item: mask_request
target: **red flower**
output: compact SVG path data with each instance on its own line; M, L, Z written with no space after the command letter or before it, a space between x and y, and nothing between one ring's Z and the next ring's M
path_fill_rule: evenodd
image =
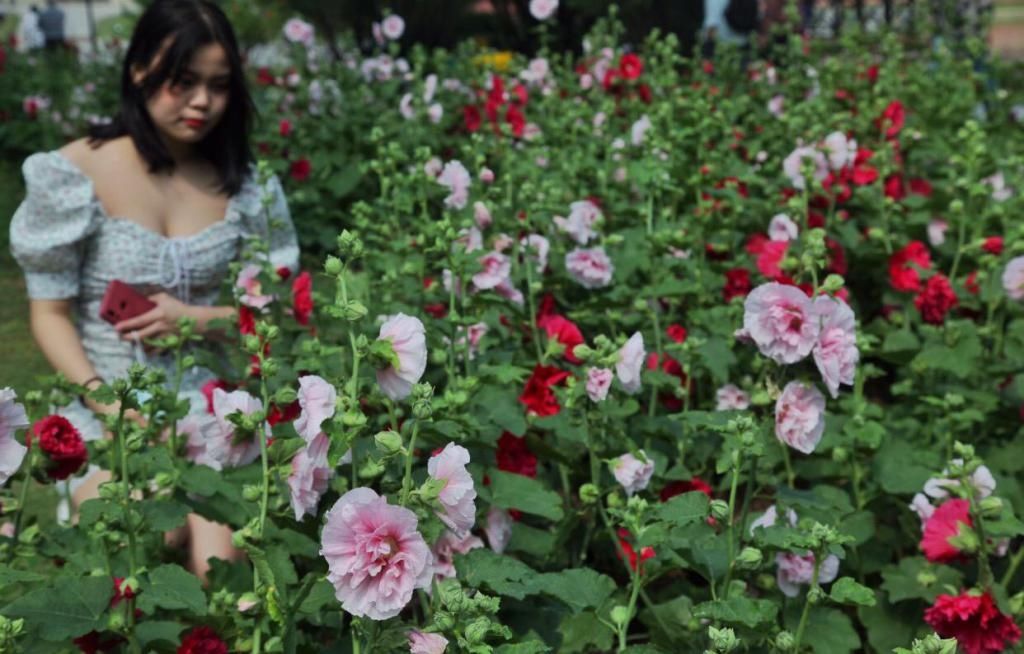
M307 180L310 175L312 168L310 161L306 158L302 158L291 163L290 174L292 179L298 182L303 182Z
M653 352L647 355L646 366L648 370L657 370L659 367L659 360L662 372L678 378L681 386L686 388L687 392L691 389L688 378L679 362L672 357L666 354L659 355L658 353ZM670 411L678 411L682 409L683 405L683 401L674 395L674 393L660 393L659 398L663 405Z
M961 557L961 551L948 542L950 538L959 535L961 528L961 523L969 528L973 525L969 512L970 504L968 500L962 499L950 499L938 507L924 525L923 534L919 547L930 562L944 563L956 560Z
M292 273L290 269L286 266L281 266L276 268L275 272L278 277L280 281L285 281L290 278Z
M910 180L909 185L910 192L919 195L926 197L931 197L933 190L932 184L923 178L914 178Z
M527 447L525 438L516 436L508 432L504 432L497 442L496 460L498 469L504 471L529 477L536 478L537 457Z
M274 78L268 67L260 67L257 72L257 82L259 85L268 86L274 84Z
M943 274L937 274L928 279L924 289L914 300L914 304L921 314L923 320L931 324L939 325L943 324L947 313L958 303L957 297L948 279Z
M618 529L619 543L628 560L631 569L637 571L639 565L642 573L642 562L655 557L655 552L653 548L649 546L643 547L640 552L639 557L638 556L629 540L631 536L630 532L624 528Z
M237 319L238 317L239 333L242 335L255 335L255 316L251 309L244 305L239 307Z
M479 108L474 105L467 105L463 107L463 118L466 129L470 132L474 132L478 131L482 124L482 117L480 113Z
M284 137L288 137L292 132L292 126L291 122L287 119L281 119L279 123L279 132L280 136Z
M505 118L511 129L513 135L517 138L521 138L524 134L526 122L524 115L518 106L510 105L506 111Z
M710 498L712 495L712 488L704 481L697 476L687 481L674 481L666 485L661 491L659 495L661 501L665 502L674 497L688 492L697 491L702 492Z
M1020 640L1022 632L1011 617L1004 614L999 610L988 592L977 594L965 590L959 596L939 595L932 606L925 611L924 620L943 638L954 637L965 654L994 654L1003 651Z
M851 177L851 181L855 184L860 186L870 184L878 179L878 171L867 163L873 155L872 151L866 148L859 148L855 160Z
M100 633L94 630L84 635L74 639L72 641L79 649L84 654L97 654L103 652L112 652L124 643L124 639L119 636L109 636L102 639Z
M229 392L234 389L234 386L226 381L219 379L215 379L207 382L201 387L201 392L205 398L207 403L207 409L209 414L213 415L214 411L213 404L213 398L214 390L218 388Z
M848 270L844 249L840 243L830 238L826 238L826 244L828 251L827 271L836 274L845 276Z
M576 346L584 343L584 339L577 325L563 316L556 314L541 315L537 320L537 326L545 331L549 340L555 340L565 347L563 355L570 363L579 365L582 361L574 355L573 350Z
M724 298L726 302L730 301L733 297L745 297L751 290L751 284L749 271L741 267L729 270L725 272L726 282L723 291Z
M776 280L782 276L782 271L780 265L786 254L788 247L788 242L784 241L773 241L769 240L764 243L763 247L756 260L756 265L759 271L766 277Z
M978 271L973 271L968 274L964 281L965 290L972 295L978 295L980 291L980 287L977 280Z
M906 190L903 178L899 173L895 173L886 178L884 189L885 196L890 198L897 202L906 197Z
M301 412L301 405L297 399L291 403L282 407L276 404L272 404L267 417L267 420L271 427L283 422L291 422L298 418Z
M177 650L177 654L228 654L228 649L226 644L219 637L213 629L205 626L201 626L195 628L187 634L180 645Z
M905 122L905 109L900 101L894 99L886 108L882 113L877 122L879 129L885 130L885 135L887 139L891 139L897 136L903 127Z
M443 318L447 314L448 306L442 303L433 303L431 304L424 305L424 311L428 314L437 319Z
M571 374L554 366L545 366L538 363L526 383L523 393L517 398L526 407L527 411L541 417L555 415L560 412L560 406L554 393L552 387L563 382Z
M666 329L666 335L673 341L680 344L684 343L687 337L687 332L686 328L678 324L670 324Z
M653 100L653 94L650 88L647 84L641 84L637 87L637 91L641 100L646 104L650 104Z
M633 53L628 53L623 55L620 61L619 72L622 77L627 80L635 80L643 73L643 63L640 57Z
M998 256L1003 252L1004 246L1004 241L1002 236L992 236L985 239L982 246L983 250L991 254Z
M897 291L919 292L921 288L919 273L917 267L926 270L931 270L931 262L929 253L926 246L920 241L911 241L902 249L892 255L889 262L890 285Z
M312 279L309 271L304 271L297 276L292 284L293 311L296 321L303 326L308 325L313 311L314 305L312 295Z
M51 479L62 480L77 472L85 463L88 457L86 446L78 430L64 417L57 415L50 415L36 422L25 439L30 446L33 439L38 439L39 447L48 459L47 474Z

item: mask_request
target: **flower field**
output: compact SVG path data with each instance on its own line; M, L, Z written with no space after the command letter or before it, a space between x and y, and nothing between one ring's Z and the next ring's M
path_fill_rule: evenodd
M372 54L348 49L334 62L310 25L290 20L279 42L251 49L252 88L263 119L255 136L260 175L282 179L303 250L304 272L276 271L255 241L223 293L238 309L225 357L212 355L188 325L155 345L176 355L178 377L196 363L213 367L221 379L205 388L208 406L194 414L174 390L180 381L141 365L92 393L145 417L110 416L112 439L87 442L55 409L83 391L57 378L28 393L0 392L0 652L632 652L986 653L1018 650L1024 618L1024 486L1024 68L959 50L849 34L839 46L791 39L753 62L727 51L711 62L683 58L664 34L627 48L615 17L599 22L576 55L542 49L534 57L489 52L469 42L452 51L398 48L404 24L391 15ZM10 159L58 146L115 107L119 52L63 69L9 51L0 55L0 150ZM24 518L29 477L48 483L75 475L88 463L114 472L72 524ZM205 586L163 540L192 512L232 526L238 561L214 561Z

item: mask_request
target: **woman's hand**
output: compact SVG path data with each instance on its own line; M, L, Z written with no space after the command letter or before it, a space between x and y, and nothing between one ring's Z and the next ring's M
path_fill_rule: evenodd
M148 299L158 305L144 314L119 322L115 325L115 329L121 333L122 340L138 340L169 335L177 332L177 323L180 318L189 316L191 307L163 291L149 296Z

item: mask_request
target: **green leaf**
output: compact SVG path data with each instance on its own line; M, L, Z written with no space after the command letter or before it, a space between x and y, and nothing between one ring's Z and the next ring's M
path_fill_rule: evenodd
M869 541L875 534L875 521L874 514L869 511L858 511L848 516L840 523L839 528L841 532L855 538L855 544L860 545Z
M879 600L876 605L869 607L862 606L858 608L858 619L866 628L868 640L876 652L891 652L896 647L910 643L914 635L920 620L920 610L915 604L905 604L901 606L892 606L884 601L884 596L880 591L877 595Z
M830 598L834 601L841 604L850 604L862 606L873 606L876 602L873 591L869 588L860 584L850 577L844 576L835 581L831 587Z
M298 611L303 614L310 615L315 615L326 609L324 607L337 607L337 602L334 588L327 580L319 580L313 587L300 606Z
M952 567L931 564L923 556L903 558L897 566L891 565L882 570L883 582L880 587L888 594L888 602L893 603L913 599L918 599L931 602L949 586L959 588L963 578L961 573Z
M473 404L480 418L495 424L503 430L511 433L517 436L521 436L526 432L527 426L523 407L517 400L514 393L510 393L508 389L491 386L485 386L474 398Z
M21 582L37 582L45 580L45 576L37 573L26 571L16 570L6 566L0 566L0 587L5 587L10 584Z
M153 569L142 583L137 603L140 609L147 613L153 613L157 607L173 610L185 610L195 615L206 615L207 609L206 597L198 578L180 566L173 564L165 564Z
M778 608L774 601L763 599L755 599L741 596L722 600L714 600L696 605L693 610L694 617L735 624L740 624L753 628L760 624L774 621Z
M540 574L536 582L536 587L540 590L555 597L565 603L576 612L591 608L599 608L612 594L616 588L616 583L609 577L589 568L575 568L556 573Z
M937 454L902 439L891 439L885 443L874 457L874 476L885 491L890 494L903 494L910 495L921 490L925 482L941 469L943 464Z
M165 532L170 531L184 525L187 517L191 510L188 506L174 501L166 500L151 499L144 501L137 505L146 523L152 530Z
M563 519L562 499L557 493L548 489L541 481L525 476L498 470L490 471L492 503L501 508L518 510L557 521Z
M729 379L729 367L736 362L736 358L731 349L728 341L720 337L710 337L696 349L697 353L712 376L718 384L725 384Z
M810 612L807 622L803 642L808 645L818 654L843 654L861 650L861 641L849 617L841 611L836 609L823 607L813 607ZM787 626L795 633L798 621L798 612L787 613Z
M53 585L32 591L3 608L0 613L9 618L25 618L27 627L37 630L42 639L50 641L70 640L99 627L113 593L113 581L107 576L78 578L61 578Z
M545 654L552 650L546 644L541 641L532 640L524 642L512 644L504 644L498 647L494 650L495 654Z
M517 521L512 524L512 534L507 547L508 552L522 552L540 558L544 558L552 552L556 542L556 534L551 532L527 525Z
M485 586L495 593L521 599L535 591L536 578L539 574L524 563L516 559L497 554L488 549L475 549L466 554L455 557L455 565L458 572L458 578L468 585L475 588Z
M140 623L135 627L135 635L142 647L145 647L150 644L157 641L163 641L173 645L177 645L179 641L179 636L186 626L178 622L164 621L151 621L147 620Z
M659 519L670 523L674 526L679 527L706 520L709 514L709 499L704 493L697 491L692 491L673 497L668 501L657 506L656 514Z
M612 650L613 632L590 611L567 616L562 622L559 629L564 637L558 651L568 654L582 653L594 649L603 652L608 652Z
M916 370L933 370L947 372L960 379L966 379L976 367L978 358L982 353L981 343L976 334L972 332L962 334L959 341L953 348L940 344L931 344L926 346L914 359L911 363L912 368Z

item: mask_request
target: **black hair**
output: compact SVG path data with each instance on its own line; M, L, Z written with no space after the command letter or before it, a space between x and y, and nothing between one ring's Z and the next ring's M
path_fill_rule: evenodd
M219 44L225 51L230 69L228 105L222 118L197 146L200 154L215 166L220 176L220 189L229 195L237 194L249 174L253 157L248 137L256 110L246 84L239 47L231 24L221 9L209 0L156 0L142 14L135 27L122 69L120 109L111 123L90 127L89 142L95 147L108 140L128 135L152 172L173 171L175 163L160 137L145 104L168 80L173 84L179 83L187 73L188 64L197 50L209 44ZM133 81L132 68L150 70L140 85ZM161 59L152 66L159 53Z

